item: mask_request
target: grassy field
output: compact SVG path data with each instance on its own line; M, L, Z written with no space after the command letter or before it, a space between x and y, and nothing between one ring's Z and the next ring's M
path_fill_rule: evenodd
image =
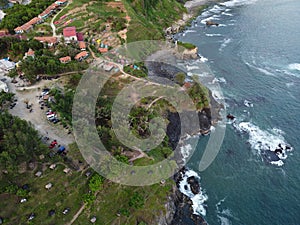
M68 163L63 161L58 155L56 158L42 160L37 163L37 167L33 170L27 170L24 174L6 175L1 175L0 189L4 189L11 184L15 184L21 187L26 184L29 186L29 193L26 197L28 202L20 203L21 198L14 194L4 193L0 194L0 208L6 210L1 210L0 215L5 220L5 224L66 224L71 221L73 217L84 203L83 200L83 195L88 193L89 189L88 185L89 177L86 177L85 173L92 170L87 168L79 171L71 170L70 174L64 174L63 169L72 167ZM168 194L170 193L174 184L172 180L168 180L164 186L157 184L151 186L141 187L133 187L120 185L106 180L97 195L95 200L92 204L87 205L74 224L80 224L84 225L88 224L91 217L96 215L97 219L96 224L138 224L138 222L145 221L148 225L164 211L164 204L166 203ZM73 145L69 149L68 157L72 158L75 162L84 161L77 148ZM134 193L138 193L142 200L143 204L139 209L129 205L130 200ZM53 187L49 190L45 190L45 184L52 183ZM31 213L35 213L35 217L32 221L28 221L28 217ZM43 171L42 177L36 177L34 174L38 171ZM69 206L70 212L65 215L61 212ZM53 171L49 167L54 162L58 165ZM50 210L55 210L55 215L51 216L48 215Z

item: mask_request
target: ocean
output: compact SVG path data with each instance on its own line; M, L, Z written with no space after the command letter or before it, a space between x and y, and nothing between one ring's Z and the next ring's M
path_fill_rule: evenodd
M193 198L194 213L202 215L209 224L255 225L300 225L300 178L299 167L300 155L299 151L300 141L300 99L300 25L299 0L233 0L213 5L199 15L188 29L176 36L178 40L195 44L198 48L200 54L213 73L220 85L225 99L227 113L233 114L236 118L234 122L228 121L226 127L226 134L220 151L213 163L204 171L198 171L199 164L209 136L201 138L196 150L188 164L191 176L197 173L201 181L202 193L196 197L191 193L186 193ZM206 20L217 22L219 26L205 27ZM281 147L283 152L277 157L274 151ZM200 61L193 61L192 68L196 68ZM272 161L268 160L269 153L277 159ZM188 151L190 146L186 146L182 151ZM196 69L190 73L197 73Z

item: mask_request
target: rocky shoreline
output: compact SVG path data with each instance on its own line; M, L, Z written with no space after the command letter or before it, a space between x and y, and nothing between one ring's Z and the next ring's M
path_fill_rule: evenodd
M162 225L184 225L192 223L198 225L207 225L207 223L202 216L193 213L193 203L189 197L182 193L179 189L179 185L188 169L189 168L183 167L179 172L175 174L173 178L176 184L173 187L172 193L168 196L168 200L165 205L166 213L158 218L157 224ZM185 60L198 58L198 49L186 50L178 55L178 49L176 49L170 52L162 50L149 57L146 66L150 69L149 78L154 80L160 83L159 75L170 80L174 81L174 74L182 71L178 68L174 68L171 63L174 63L174 58ZM211 91L209 91L210 99L210 108L206 108L197 113L199 120L200 130L194 130L192 125L190 134L208 134L212 125L216 124L220 118L219 117L219 113L222 107L213 97ZM176 22L170 27L165 30L166 39L174 43L173 35L181 31L187 24L191 20L196 17L200 6L201 7L214 2L219 2L216 0L194 0L186 2L185 6L189 14L184 14L182 19ZM178 113L169 112L168 119L170 122L167 128L167 134L170 140L170 145L174 150L180 141L180 117ZM193 194L198 194L201 189L199 181L192 176L188 178L188 183ZM165 62L164 59L171 57L171 61ZM181 156L176 156L176 158L184 158ZM178 162L180 165L184 161ZM164 78L162 82L165 82Z

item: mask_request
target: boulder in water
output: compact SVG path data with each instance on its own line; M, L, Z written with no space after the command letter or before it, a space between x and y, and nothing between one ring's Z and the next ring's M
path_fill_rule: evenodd
M216 26L219 26L219 24L215 22L208 20L210 21L206 21L206 26L214 26L212 25Z

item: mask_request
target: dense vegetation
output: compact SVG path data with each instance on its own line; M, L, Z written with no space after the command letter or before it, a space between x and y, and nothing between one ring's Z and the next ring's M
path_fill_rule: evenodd
M6 112L2 112L0 119L0 167L10 172L17 171L18 166L21 162L26 161L33 160L46 149L40 140L39 136L36 130L27 122L11 115ZM3 93L0 94L3 95Z
M21 40L17 38L13 37L2 37L4 38L0 38L0 50L1 48L0 54L0 58L9 56L12 60L17 61L22 59L24 55L28 50L30 48L34 50L38 50L43 48L43 44L33 39L28 41L26 40Z
M22 25L38 15L45 10L48 6L52 4L54 2L51 0L42 0L44 1L36 0L32 0L30 4L26 5L18 4L14 4L14 6L5 10L6 15L3 19L0 24L0 29L4 28L8 29L11 33L14 33L14 29L17 27Z
M12 70L9 75L13 77L18 75L17 70L23 72L25 77L31 82L35 82L37 75L55 75L75 71L81 71L86 69L88 65L85 61L79 62L73 60L67 64L60 63L59 59L60 57L69 56L74 60L74 56L80 52L78 46L74 44L68 45L61 44L58 48L57 46L58 52L54 53L52 49L44 48L44 45L37 41L33 39L27 40L22 40L12 37L5 37L0 39L0 49L1 47L0 57L8 56L11 60L17 61L21 60L20 67L16 70ZM35 58L30 57L23 59L24 55L31 47L35 52Z
M188 93L191 97L193 100L198 110L202 110L204 108L208 108L210 103L209 94L209 92L207 88L200 83L198 82L194 82L190 89L188 89Z
M137 77L144 78L148 76L148 70L145 66L143 62L138 62L140 63L135 63L133 67L133 65L129 65L124 67L124 72L125 72L133 76ZM135 65L138 68L134 68Z
M128 42L139 40L158 40L164 38L163 29L171 25L175 21L181 18L182 13L186 11L182 4L174 0L125 0L124 3L132 20L129 27L128 34Z

